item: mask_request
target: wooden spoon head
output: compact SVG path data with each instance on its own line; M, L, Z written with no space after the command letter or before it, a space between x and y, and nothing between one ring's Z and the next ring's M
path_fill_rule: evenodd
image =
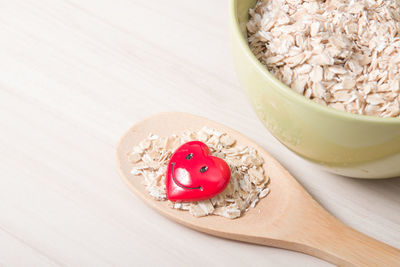
M117 150L117 161L120 174L135 194L157 211L171 219L188 227L210 234L226 238L256 243L265 243L261 240L257 241L260 233L264 233L264 241L266 232L272 239L281 237L275 232L282 227L279 222L287 207L291 197L306 194L302 188L278 162L274 158L258 145L243 135L225 126L205 118L185 113L170 112L155 115L144 120L136 124L123 136L118 145ZM251 208L241 217L233 220L218 216L195 217L188 212L170 208L166 201L158 201L152 198L147 192L142 183L143 177L132 175L131 171L134 166L128 159L128 154L136 144L137 145L151 133L156 134L161 137L171 136L173 134L180 134L187 130L194 131L198 131L204 126L228 133L232 137L237 140L238 145L243 146L249 146L255 148L265 161L263 167L270 178L270 194L259 202L255 208Z

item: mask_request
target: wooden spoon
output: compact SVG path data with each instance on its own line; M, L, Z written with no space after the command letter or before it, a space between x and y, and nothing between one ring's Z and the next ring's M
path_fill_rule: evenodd
M400 250L378 241L359 232L347 226L334 217L318 204L292 176L269 154L256 144L240 133L220 124L205 118L184 113L171 112L158 114L139 122L124 135L117 148L117 161L120 174L135 194L157 211L171 219L186 226L205 233L225 238L292 250L308 254L341 266L400 266ZM270 194L254 208L245 213L242 217L232 220L217 216L195 217L187 212L169 208L166 201L155 201L146 191L141 182L143 178L131 174L132 164L128 159L127 153L142 140L152 133L162 136L169 136L173 134L179 134L186 130L198 131L203 125L227 133L237 140L239 145L255 147L266 162L263 167L270 178Z

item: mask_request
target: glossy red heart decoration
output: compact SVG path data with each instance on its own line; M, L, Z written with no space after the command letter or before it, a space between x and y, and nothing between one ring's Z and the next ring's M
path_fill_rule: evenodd
M229 182L231 173L228 164L222 159L210 155L210 151L206 144L199 141L192 141L184 144L177 149L172 156L168 165L166 181L167 196L170 201L198 201L208 199L213 197L220 193L225 189Z

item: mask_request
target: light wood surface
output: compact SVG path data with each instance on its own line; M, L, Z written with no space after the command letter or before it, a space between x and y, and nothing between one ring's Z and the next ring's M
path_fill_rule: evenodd
M345 178L323 172L288 151L268 133L257 119L239 85L234 72L230 53L228 27L228 1L146 0L40 0L0 0L0 244L0 266L154 266L162 264L168 266L214 266L220 264L234 266L331 266L326 262L303 254L216 238L194 231L172 222L146 206L140 199L134 196L118 176L115 161L115 149L119 138L135 122L157 112L174 110L185 111L211 118L247 135L281 162L318 202L342 221L361 232L400 249L400 179L368 181Z
M181 112L164 112L149 117L135 124L121 139L117 147L117 163L120 174L131 190L151 207L172 220L194 229L213 235L230 239L302 252L323 259L340 266L395 266L400 264L400 250L373 239L347 226L335 218L320 206L288 172L270 154L244 135L225 126L203 117ZM216 216L209 216L197 218L187 212L171 209L167 202L155 201L148 193L142 183L143 177L130 173L134 165L129 159L129 154L134 146L136 146L151 133L164 137L168 137L174 134L180 134L187 130L198 131L204 127L208 127L229 134L241 146L253 147L264 160L263 168L270 178L269 187L271 191L266 198L261 200L254 209L250 209L241 217L235 220L231 220Z

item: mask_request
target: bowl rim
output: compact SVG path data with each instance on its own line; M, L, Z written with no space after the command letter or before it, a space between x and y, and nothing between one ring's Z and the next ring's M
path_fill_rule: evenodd
M271 73L265 67L255 56L250 49L247 41L244 37L240 29L238 16L236 7L239 0L230 0L230 15L231 31L239 40L241 48L245 51L246 56L249 57L252 62L258 70L260 72L270 81L279 87L282 94L291 99L298 102L304 106L308 106L316 111L326 113L332 116L338 117L341 119L353 121L370 122L381 124L397 125L400 126L400 118L392 117L385 118L368 115L355 114L348 112L339 110L317 103L294 91L285 84L280 81Z

